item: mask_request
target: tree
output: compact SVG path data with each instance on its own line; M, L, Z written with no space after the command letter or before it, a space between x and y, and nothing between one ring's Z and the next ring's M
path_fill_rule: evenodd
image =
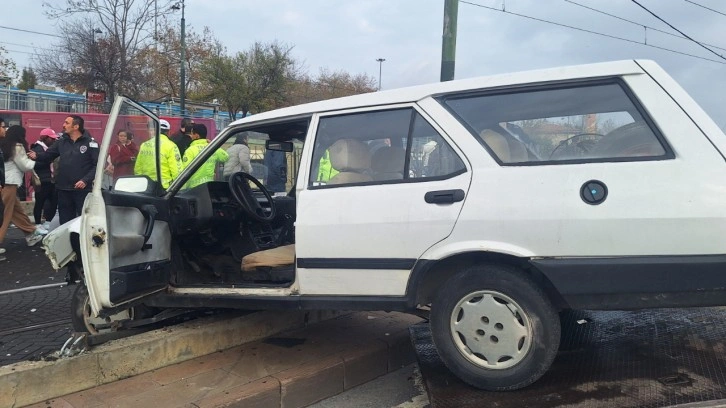
M21 80L17 86L20 89L26 90L30 89L34 89L37 84L37 78L32 68L23 68L21 78Z
M142 93L142 98L152 100L168 97L178 97L180 89L180 65L181 45L179 28L169 24L163 23L164 29L158 33L158 37L155 45L144 50L142 58L147 64L144 68L148 88ZM201 99L209 93L209 87L203 83L202 78L201 67L207 59L213 56L218 42L209 28L205 27L201 35L195 32L192 27L187 25L185 35L185 62L187 95L192 99L196 97Z
M60 43L55 45L48 51L42 51L36 61L35 68L40 78L56 84L66 89L78 91L94 87L95 84L101 84L111 99L120 93L138 96L145 85L143 52L153 41L153 26L156 16L155 10L168 10L173 0L64 0L52 2L48 1L43 3L47 15L51 18L63 21ZM59 60L58 55L68 56L70 60Z
M238 112L242 112L243 117L248 113L255 113L284 106L286 101L286 89L290 83L297 75L295 63L291 56L291 47L276 42L265 44L257 42L247 51L238 53L234 56L226 56L226 49L218 43L212 56L204 64L202 68L202 79L209 87L210 96L218 99L229 115L230 119L236 119Z
M16 65L14 61L10 58L5 56L6 52L5 48L0 45L0 76L8 77L12 79L17 77L18 73Z
M321 69L317 78L311 78L307 75L303 75L296 79L293 84L288 90L287 99L287 103L291 105L347 96L375 91L377 86L376 79L370 76L364 74L352 75L343 71L330 72L326 69Z

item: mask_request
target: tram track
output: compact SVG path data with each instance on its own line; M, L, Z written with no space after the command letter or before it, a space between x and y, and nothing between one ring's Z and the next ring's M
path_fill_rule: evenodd
M20 326L0 331L0 337L12 335L30 331L52 327L59 325L66 324L71 324L71 318L67 318L65 319L59 319L37 324L34 324L26 326Z

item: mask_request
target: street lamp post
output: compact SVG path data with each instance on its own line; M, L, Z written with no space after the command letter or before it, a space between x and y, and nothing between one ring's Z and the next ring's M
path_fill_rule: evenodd
M181 115L185 117L185 104L186 84L185 75L186 77L185 66L185 55L186 51L185 38L185 7L184 0L182 0L171 8L177 10L181 9L182 14L181 21L181 46L180 79L180 107Z
M378 62L379 62L379 74L378 89L380 92L381 88L381 81L382 67L382 63L387 60L383 58L379 58L375 60Z

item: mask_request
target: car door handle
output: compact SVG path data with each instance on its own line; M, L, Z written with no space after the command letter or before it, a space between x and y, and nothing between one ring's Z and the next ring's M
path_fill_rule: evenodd
M153 231L156 216L158 213L157 209L153 205L147 204L148 205L143 205L140 209L146 220L147 224L143 235L144 239L143 244L141 250L149 249L153 246L147 243L150 238Z
M430 191L426 193L424 198L427 203L434 204L444 204L458 202L463 200L465 196L465 192L459 188L454 190L448 190Z

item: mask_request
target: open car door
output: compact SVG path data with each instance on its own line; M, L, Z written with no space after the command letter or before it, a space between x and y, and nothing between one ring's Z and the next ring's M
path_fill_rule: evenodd
M128 98L118 96L113 106L100 148L99 157L93 189L86 199L81 218L79 241L90 305L94 316L105 309L110 312L165 288L169 282L171 259L171 234L168 222L169 210L159 181L159 121L151 112ZM134 175L135 159L126 164L126 175L113 174L112 167L121 165L111 149L119 149L117 135L122 130L132 135L132 141L138 149L144 143L154 143L156 174L148 176Z

